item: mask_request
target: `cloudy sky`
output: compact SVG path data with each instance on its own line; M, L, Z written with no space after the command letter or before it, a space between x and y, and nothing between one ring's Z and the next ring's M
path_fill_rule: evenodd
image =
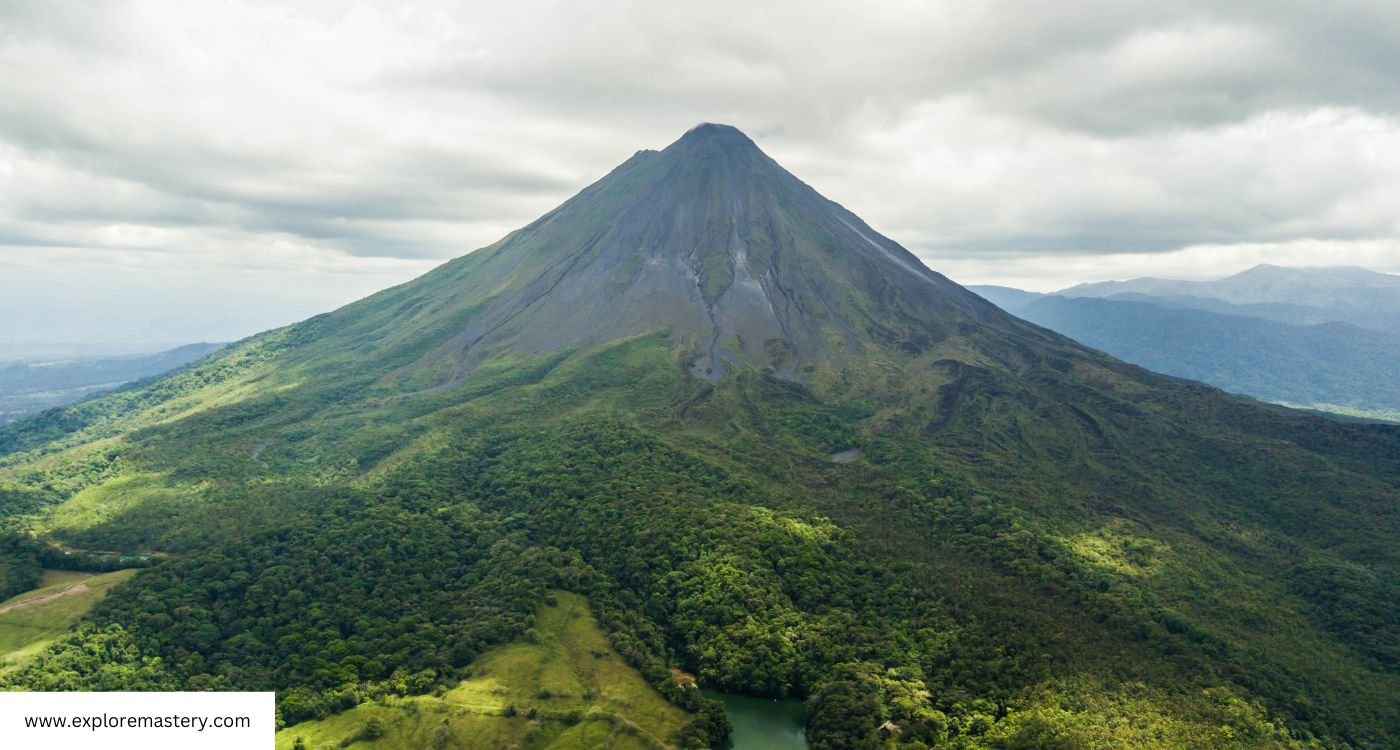
M556 205L640 148L661 148L701 120L734 123L796 174L956 280L1050 290L1081 281L1148 275L1214 278L1263 262L1291 265L1353 264L1400 273L1400 5L1392 0L1220 2L812 2L553 2L100 2L0 0L0 342L227 340L335 307L491 242Z

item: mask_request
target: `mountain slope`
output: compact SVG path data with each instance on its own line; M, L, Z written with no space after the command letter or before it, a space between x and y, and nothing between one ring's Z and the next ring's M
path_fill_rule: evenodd
M1011 316L919 264L910 254L789 175L733 128L701 125L661 152L642 152L534 224L409 283L300 324L254 337L160 381L19 422L0 432L0 507L10 528L82 548L168 551L170 558L111 593L86 626L7 680L20 687L276 689L286 722L320 718L367 700L455 684L488 648L525 636L547 588L585 593L619 653L693 717L669 742L692 747L720 739L713 704L675 685L667 666L681 666L715 689L807 697L813 747L879 747L883 722L899 725L898 744L976 747L1058 746L1379 747L1400 732L1400 648L1394 626L1400 431L1380 426L1347 426L1247 403L1216 390L1125 364Z
M772 367L782 376L825 383L822 367L859 371L878 349L924 350L959 327L1037 337L1037 333L927 268L909 253L786 172L731 126L701 125L662 152L642 151L563 205L494 245L444 265L417 282L385 292L330 315L309 358L350 345L368 357L401 365L388 379L411 387L436 388L460 384L476 365L503 351L528 356L592 345L665 328L692 373L716 383L730 365ZM451 333L401 356L398 342L407 334L437 333L440 326Z
M1080 342L1155 371L1211 383L1226 390L1270 401L1307 405L1322 404L1380 411L1400 411L1400 383L1394 375L1400 371L1400 336L1363 329L1343 323L1296 326L1263 319L1212 313L1200 310L1166 308L1159 305L1118 299L1068 298L1051 295L1014 309L1020 317L1064 334Z
M622 750L651 750L687 715L669 704L612 651L612 646L598 628L581 597L563 592L550 592L536 614L536 632L530 638L494 649L472 666L472 677L444 695L415 697L382 704L365 704L323 720L289 726L278 731L277 747L292 750L299 738L307 748L335 747L348 738L381 735L371 747L455 747L470 741L482 747L530 747L545 750L574 750L578 748L618 748ZM380 729L366 732L366 727L376 720Z

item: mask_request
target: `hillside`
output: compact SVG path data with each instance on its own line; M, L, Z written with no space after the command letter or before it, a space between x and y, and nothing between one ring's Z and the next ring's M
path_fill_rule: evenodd
M1199 286L1201 282L1144 279L1081 286L1049 295L996 286L968 287L1008 312L1129 362L1170 375L1206 382L1222 389L1277 403L1363 418L1395 421L1400 395L1394 374L1400 367L1400 336L1394 331L1366 328L1337 320L1359 316L1340 311L1281 302L1233 303L1222 299L1171 294ZM1292 285L1324 286L1339 282L1369 283L1380 289L1389 277L1360 269L1274 269ZM1162 291L1165 296L1135 291L1119 291L1127 286ZM1104 297L1068 296L1076 290L1105 293ZM1259 277L1260 269L1221 281ZM1368 314L1361 316L1374 325L1377 318ZM1400 291L1387 293L1400 300Z
M1017 315L1114 356L1158 372L1203 381L1232 392L1246 394L1271 402L1349 407L1359 410L1393 412L1400 409L1400 335L1368 330L1340 322L1297 327L1265 319L1165 307L1147 302L1049 296L1015 309Z
M128 570L95 574L47 569L43 574L38 587L0 602L0 673L18 668L51 643L61 637L87 613L114 586L130 578L136 571Z
M533 747L550 750L582 748L619 748L623 750L652 750L685 724L688 714L671 705L617 655L590 613L582 596L553 591L539 608L534 627L524 640L495 648L467 667L469 677L451 690L439 695L387 700L362 705L329 718L289 726L278 732L277 748L291 750L299 739L306 748L339 747L346 738L357 738L356 747L381 748Z
M470 686L472 664L537 629L540 604L552 589L584 595L617 654L688 715L663 742L698 748L723 739L713 702L675 686L671 666L718 690L805 698L812 747L1386 747L1400 731L1397 535L1400 429L1342 424L1263 406L1121 362L1008 314L943 277L781 168L733 127L703 125L657 153L645 150L534 223L410 282L317 318L250 338L152 383L32 417L0 430L0 507L6 528L85 549L168 552L169 558L112 591L84 626L5 679L8 687L40 689L276 689L284 722L337 721L363 704Z

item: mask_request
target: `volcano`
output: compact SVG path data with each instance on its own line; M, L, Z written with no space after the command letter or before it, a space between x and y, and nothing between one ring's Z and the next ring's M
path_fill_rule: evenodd
M57 546L109 566L112 552L160 554L159 563L120 586L71 634L0 675L0 685L32 689L276 689L287 742L381 711L398 746L428 745L418 710L442 710L438 746L476 747L451 700L509 644L549 647L550 590L584 595L613 646L588 658L624 662L690 717L680 730L626 713L594 666L573 668L584 686L528 694L534 725L499 705L500 732L640 731L657 744L703 747L724 739L716 703L677 685L677 673L719 690L805 699L812 747L1381 746L1400 733L1400 606L1396 605L1400 429L1326 421L1131 366L999 311L794 177L732 126L701 124L661 151L642 151L534 223L410 282L304 322L249 338L169 375L0 429L0 510L16 550L45 559Z
M463 281L512 279L507 286L481 290L473 299L489 300L479 316L434 354L450 360L456 373L504 348L534 354L566 346L592 345L665 327L696 375L717 383L729 367L771 367L787 378L818 365L860 361L872 354L872 337L895 347L919 350L943 338L944 327L999 318L983 301L930 270L905 249L875 232L856 216L816 193L766 156L742 133L729 126L704 124L661 152L642 151L571 201L493 247L469 257L459 270Z
M408 373L436 372L435 388L463 383L474 367L504 352L533 356L568 348L585 348L664 328L691 374L716 384L734 367L771 369L778 378L821 383L840 373L862 369L883 350L919 354L964 333L1009 334L1053 344L1041 331L1022 323L923 265L915 256L784 170L740 131L727 125L702 124L662 151L642 151L563 205L495 244L446 265L420 280L336 313L347 321L388 304L413 314L382 322L385 336L437 320L460 320L452 334L405 368Z

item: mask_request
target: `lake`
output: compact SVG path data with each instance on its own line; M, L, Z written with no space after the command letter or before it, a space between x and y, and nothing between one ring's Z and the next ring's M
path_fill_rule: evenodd
M703 695L722 701L733 728L729 747L733 750L807 750L808 744L805 735L805 711L802 701L793 699L777 700L738 694L728 694L704 688Z

